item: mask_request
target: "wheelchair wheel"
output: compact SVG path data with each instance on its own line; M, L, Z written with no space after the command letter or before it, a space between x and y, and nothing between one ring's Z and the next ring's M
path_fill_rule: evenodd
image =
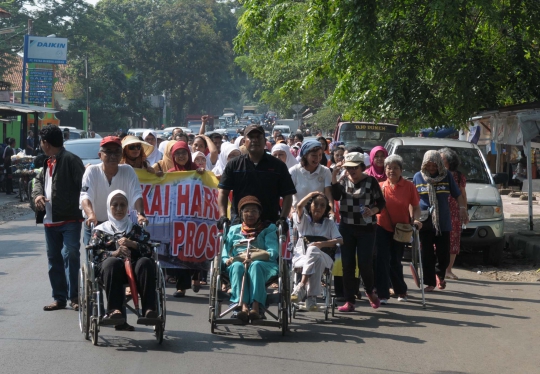
M336 301L335 297L332 297L331 304L331 313L332 317L335 317L335 313Z
M98 342L99 328L97 319L93 319L91 323L91 338L93 345L97 346Z
M217 289L218 288L217 281L218 273L220 269L218 256L213 259L210 277L209 294L209 322L212 324L215 318L215 309Z
M160 304L161 314L161 323L155 326L155 330L156 338L158 344L162 344L163 340L166 322L166 308L165 279L162 268L158 264L158 288L159 286L158 293L158 299Z
M211 332L213 334L217 333L216 332L215 330L217 326L214 320L215 318L215 312L213 311L212 310L210 314Z
M78 285L79 289L79 300L78 298L79 308L78 314L79 320L79 325L81 332L86 340L89 340L90 320L91 311L91 307L88 299L91 292L87 278L87 271L86 264L83 264L79 271Z
M324 316L325 314L325 321L328 321L329 319L329 312L328 307L325 307Z
M290 297L290 280L288 268L287 263L283 261L283 267L281 277L282 283L283 281L282 287L281 304L282 302L281 309L281 321L282 335L285 336L288 328L289 317L291 308Z

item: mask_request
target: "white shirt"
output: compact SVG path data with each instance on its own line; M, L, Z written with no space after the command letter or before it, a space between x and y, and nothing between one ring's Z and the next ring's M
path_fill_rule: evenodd
M56 162L43 171L45 175L44 178L44 194L45 198L49 200L45 204L45 210L46 212L43 221L44 226L50 225L54 223L57 224L62 222L52 222L52 193L53 177L56 166Z
M300 163L288 169L296 189L297 193L293 195L293 206L295 206L306 196L310 193L317 191L323 193L325 188L331 186L332 177L330 169L320 164L312 174L304 168Z
M118 165L118 173L113 177L110 185L102 168L103 164L98 164L87 167L82 179L82 189L79 202L81 211L83 210L83 215L86 219L87 217L82 207L82 201L89 200L91 203L96 217L99 222L103 222L108 220L107 209L107 198L110 192L119 189L125 192L129 198L129 210L133 210L135 202L142 197L142 192L141 185L135 172L131 166L126 164L122 164Z
M327 240L338 239L342 237L334 221L327 218L324 219L322 223L315 223L311 221L311 217L307 213L305 209L301 219L299 222L297 213L293 213L293 218L294 222L298 222L297 226L298 236L298 241L296 245L296 250L303 250L303 236L321 236L327 238Z

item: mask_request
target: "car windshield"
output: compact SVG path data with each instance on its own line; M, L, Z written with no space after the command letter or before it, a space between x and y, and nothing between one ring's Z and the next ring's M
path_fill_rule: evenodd
M479 150L471 148L448 147L457 152L460 158L460 165L458 169L466 178L468 183L489 184L491 183L488 172L486 169L485 164ZM437 150L442 147L430 146L406 145L401 145L395 150L395 154L400 155L403 159L403 177L412 180L413 176L420 170L425 152L429 150Z
M99 149L100 147L99 142L89 143L82 143L78 142L66 142L64 145L67 150L82 159L95 159L99 158L98 155Z

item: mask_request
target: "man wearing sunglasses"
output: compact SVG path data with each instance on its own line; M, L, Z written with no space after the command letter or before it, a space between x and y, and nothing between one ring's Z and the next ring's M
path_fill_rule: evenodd
M138 222L140 224L149 222L144 213L144 207L142 197L142 192L139 180L132 167L126 164L119 164L122 157L122 144L119 137L114 136L107 136L101 141L98 156L102 162L96 165L92 165L87 168L83 176L82 185L79 202L86 221L83 243L88 244L91 234L90 224L98 225L108 219L107 210L107 198L110 192L118 189L124 191L129 197L128 201L135 201L134 205L129 207L130 210L136 209Z

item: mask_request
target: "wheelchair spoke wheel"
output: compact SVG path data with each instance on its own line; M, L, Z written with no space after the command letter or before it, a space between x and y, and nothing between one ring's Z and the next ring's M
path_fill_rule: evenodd
M87 276L87 270L86 265L83 265L79 271L79 277L78 281L79 291L79 300L78 298L79 308L78 314L79 320L79 325L81 332L86 340L89 340L90 321L91 309L89 298L91 291L90 285Z
M91 323L91 338L93 345L97 346L98 342L99 329L98 322L96 319L93 319Z
M156 339L158 343L158 344L162 344L164 335L164 322L155 326L155 329Z

